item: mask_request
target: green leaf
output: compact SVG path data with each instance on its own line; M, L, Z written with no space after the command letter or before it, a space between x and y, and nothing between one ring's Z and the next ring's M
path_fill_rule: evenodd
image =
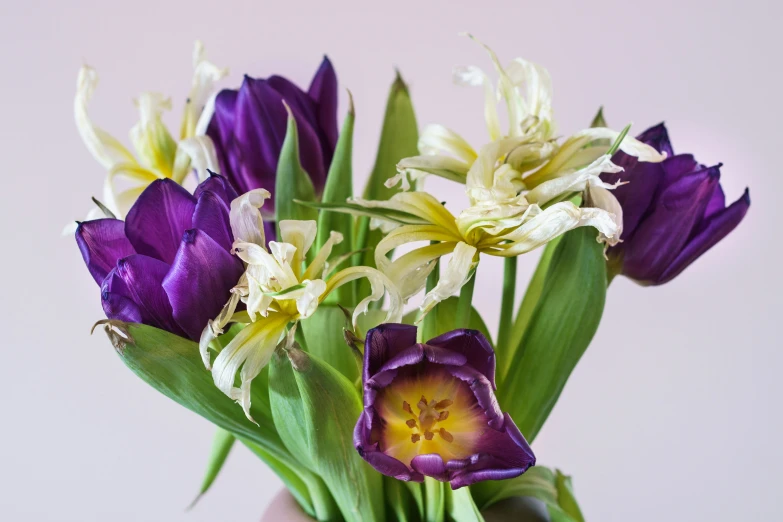
M515 498L534 498L544 503L551 522L584 522L568 482L568 491L562 491L558 486L560 472L555 473L547 467L535 466L519 477L500 481L490 481L480 482L470 486L472 495L482 512L493 506L493 514L500 515L507 515L501 519L516 520L528 520L527 513L518 510L523 506L519 504L511 504L508 508L514 510L513 514L505 511L496 504ZM539 520L542 518L533 516L531 520ZM528 515L534 515L533 510Z
M558 501L560 506L571 518L577 522L584 522L584 518L575 498L571 481L571 477L564 474L559 470L556 470L555 482L558 496Z
M135 373L153 387L176 402L236 436L250 440L277 457L285 459L291 458L273 426L266 381L268 372L263 372L253 381L251 415L260 425L255 425L246 418L241 408L215 386L210 372L205 368L200 356L198 344L168 332L143 324L126 324L126 328L131 338L118 352L124 363Z
M410 493L414 501L418 518L415 520L425 520L425 510L424 499L423 484L410 481L408 482L403 482L403 484Z
M300 326L304 334L308 352L325 361L347 378L351 382L355 382L359 375L359 368L355 357L350 348L346 343L343 334L343 329L346 325L346 317L342 310L336 306L321 304L312 316L300 322Z
M614 155L618 151L623 140L628 133L632 125L628 124L624 128L620 133L618 137L609 149L606 154L610 156Z
M444 483L430 477L424 477L425 506L425 519L429 522L443 522L445 519L446 495L445 490L447 487Z
M275 218L278 225L278 238L280 220L316 220L318 216L314 209L298 204L293 200L310 201L315 201L315 191L312 181L301 165L299 154L299 142L296 122L289 109L286 136L283 143L277 167L275 191Z
M603 110L603 106L601 106L592 121L590 126L591 128L602 127L608 127L607 123L604 118Z
M459 301L458 296L452 296L438 304L429 315L435 314L435 320L430 324L432 335L433 336L423 340L427 340L452 330L456 328L454 321L456 317ZM493 341L488 328L474 306L470 315L470 320L468 328L482 332L492 345ZM419 313L419 309L414 309L406 314L403 318L402 322L406 324L415 324Z
M206 472L200 488L199 493L192 503L191 507L195 505L202 496L208 491L225 462L236 439L233 434L219 427L218 426L214 435Z
M407 484L391 477L384 476L383 480L387 511L387 519L402 522L415 522L422 519L418 512L415 500L411 492L406 486ZM417 483L412 483L418 485Z
M479 511L471 495L469 488L465 487L455 490L447 487L444 488L446 500L446 512L449 516L449 520L456 522L484 522L484 518Z
M581 227L565 234L555 249L539 299L525 332L519 348L510 363L506 378L500 383L499 392L500 404L505 407L529 442L533 441L560 395L569 376L594 336L602 315L606 290L606 269L602 245L596 241L596 231L589 227Z
M309 202L296 200L297 204L319 210L324 211L329 214L333 213L346 214L362 217L374 217L397 223L401 225L410 224L429 224L429 222L417 216L401 211L393 209L377 208L372 208L349 202L336 203L324 202ZM357 249L362 245L356 244Z
M325 362L297 348L276 352L270 365L270 390L274 422L289 450L306 466L321 477L334 498L344 518L349 521L382 521L385 517L382 477L363 461L353 446L353 432L356 421L362 410L361 398L351 382Z
M540 297L553 254L562 235L546 244L538 264L532 276L515 319L509 332L509 341L507 346L499 346L496 351L497 365L497 380L500 382L504 381L510 364L520 347L523 335Z
M363 192L364 199L387 200L400 190L396 187L391 188L385 187L385 182L396 174L396 165L401 159L418 155L418 129L415 115L408 88L398 71L388 97L379 145L374 166ZM383 237L381 230L369 230L370 218L362 217L357 222L357 242L355 248L370 248L359 257L353 264L374 267L374 249ZM357 296L369 294L369 283L363 279L357 282Z
M350 107L342 128L327 177L323 194L321 199L323 203L344 204L348 198L353 197L352 172L352 147L355 115L352 97L349 91ZM334 246L332 250L332 257L338 257L353 250L353 219L350 215L328 212L319 212L315 253L317 252L328 239L332 230L343 234L343 242ZM338 288L326 298L326 302L333 303L341 303L348 306L354 306L353 285L345 285Z

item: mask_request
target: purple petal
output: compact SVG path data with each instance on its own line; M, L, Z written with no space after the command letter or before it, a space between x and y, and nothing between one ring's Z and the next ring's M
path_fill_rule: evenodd
M332 155L338 139L337 113L338 95L338 84L335 71L329 58L325 56L310 85L308 94L317 104L317 119L321 132L325 139L324 150L326 157L326 166L331 163Z
M706 207L704 215L704 219L707 219L720 211L722 211L726 208L725 195L720 184L717 184L713 193Z
M438 454L422 454L414 457L411 461L411 468L415 471L423 475L435 478L435 479L443 481L448 481L449 478L443 458Z
M172 313L172 308L167 295L162 286L163 281L169 269L169 265L159 260L141 254L134 254L118 261L116 269L102 289L104 301L104 308L107 314L116 315L122 313L129 313L123 308L129 304L121 298L125 298L133 302L138 308L140 316L139 322L169 331L178 335L183 335L183 331L174 320Z
M162 284L173 309L173 317L190 339L198 340L203 329L219 312L230 296L230 290L238 281L243 271L242 262L201 230L192 229L185 233L175 259Z
M663 177L663 168L660 163L638 162L637 159L620 152L613 157L613 161L624 168L624 171L616 173L605 173L601 175L603 181L614 184L619 181L628 182L614 189L613 193L623 208L623 227L622 238L625 242L632 237L642 219L647 212L654 198L659 185Z
M663 178L661 183L664 188L675 183L682 178L699 171L701 171L707 168L696 161L693 155L689 154L681 154L668 158L659 164L663 169Z
M230 180L240 191L245 192L249 189L238 183L238 166L233 163L241 160L241 155L237 154L238 146L234 133L236 118L236 105L239 91L229 90L221 90L215 98L215 110L208 126L206 133L212 140L215 146L221 175Z
M139 307L132 299L128 297L130 294L125 283L114 268L108 275L101 285L102 305L104 312L109 319L119 320L130 323L143 323L141 311Z
M229 207L222 198L212 191L204 191L199 195L192 219L192 226L204 232L208 235L223 248L226 252L230 252L233 242L233 236L231 230L229 218Z
M367 332L365 344L363 379L364 383L380 370L383 365L398 353L416 344L416 334L417 330L416 326L392 323L385 323Z
M192 226L191 219L196 203L189 192L171 179L161 179L153 182L144 190L129 212L125 223L125 232L136 252L162 261L168 264L172 262L177 252L183 233Z
M373 417L377 416L372 408L366 408L359 417L354 432L354 445L358 453L374 468L382 474L396 478L399 480L422 482L424 476L411 470L402 462L384 453L378 449L378 444L372 442L372 437L374 426L378 421Z
M119 259L135 253L134 249L125 235L125 222L115 219L99 219L80 223L77 228L75 238L85 263L91 275L99 285L115 267Z
M678 275L699 257L730 233L741 222L750 206L749 192L746 188L743 196L723 211L713 213L699 228L697 232L687 245L669 265L660 277L656 284L662 284L669 281Z
M227 207L230 207L231 202L238 197L238 195L235 189L226 177L213 173L211 173L209 177L198 186L194 192L194 197L198 200L202 193L207 192L211 192L218 196L225 203Z
M447 359L430 359L431 361L449 365L458 365L467 364L485 376L495 389L495 356L493 348L483 334L477 330L465 329L457 329L427 341L426 345L439 347L448 351L465 357L466 362L447 362Z
M649 128L639 135L637 139L642 142L655 148L658 152L665 153L670 157L674 155L673 149L664 123L659 124Z
M719 182L719 171L716 166L689 174L662 190L653 207L651 214L644 219L632 239L624 246L623 273L637 281L650 283L658 279L687 243L694 229L698 224L713 193L715 187Z
M450 366L445 368L450 374L468 384L472 392L476 398L479 406L483 411L487 418L487 424L491 427L498 429L502 428L503 424L503 414L499 406L495 395L493 391L493 385L484 375L474 368L467 366Z

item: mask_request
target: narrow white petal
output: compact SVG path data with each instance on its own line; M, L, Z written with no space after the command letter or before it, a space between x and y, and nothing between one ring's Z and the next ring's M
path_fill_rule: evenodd
M320 298L326 290L327 285L324 281L320 279L308 280L304 281L305 287L302 291L301 295L296 299L297 311L302 318L306 318L310 316L314 313L318 306Z
M304 279L314 279L322 277L325 265L331 254L334 245L339 244L343 241L343 235L340 233L332 230L328 239L322 246L313 260L308 267L303 276Z
M180 183L184 180L187 174L191 169L195 170L199 182L204 181L209 175L208 171L219 173L220 171L215 148L213 141L207 136L194 136L180 141L178 144L177 154L172 176L174 180Z
M474 263L474 258L477 252L477 248L460 241L455 247L453 254L450 260L441 271L439 280L435 287L429 292L425 296L420 308L424 314L428 313L435 305L453 295L456 294L469 279ZM468 325L456 325L460 327L465 327Z
M453 69L453 80L455 84L469 86L483 86L485 93L485 119L490 139L494 141L502 136L497 109L497 98L494 87L488 77L480 68L473 66L458 66Z
M660 162L667 158L665 153L660 153L654 148L626 134L620 145L620 150L631 156L637 157L639 161L648 162ZM580 138L584 137L592 141L603 139L607 139L613 142L619 137L620 133L611 129L602 127L595 127L580 131L573 136L573 138Z
M622 168L612 163L610 156L605 155L600 157L588 166L579 170L544 182L528 192L525 196L529 202L543 205L559 196L571 193L584 191L588 185L609 188L614 188L614 186L603 182L600 178L601 172L613 173L622 172Z
M426 126L418 142L418 147L422 154L427 155L441 154L446 153L460 160L469 166L477 158L477 154L464 138L455 132L441 125L431 124Z
M227 68L220 68L206 59L203 45L199 40L194 43L193 58L193 77L185 113L185 122L183 126L183 138L204 134L208 123L214 109L214 98L213 94L216 82L225 77L229 72ZM207 118L204 118L206 112Z
M317 226L316 221L310 220L283 220L278 223L280 233L280 237L283 242L289 243L296 248L293 258L290 263L298 276L302 273L302 263L307 253L311 247L315 239L317 232Z
M354 327L357 326L359 316L367 312L370 303L382 299L385 292L389 297L389 305L384 322L396 323L402 321L403 301L398 288L388 277L378 270L368 267L361 266L342 269L327 280L327 287L324 296L329 294L336 288L357 279L366 278L371 284L371 293L357 304L352 319Z
M613 246L620 242L620 238L623 230L623 212L622 207L613 193L602 186L598 185L589 185L586 192L585 205L606 211L612 218L616 229L611 237L607 236L599 229L600 232L599 241L606 243L609 246Z
M261 246L265 246L265 238L263 224L263 220L259 209L262 207L265 200L271 197L270 193L264 189L254 189L240 196L232 201L230 207L230 221L233 235L235 240L253 243Z

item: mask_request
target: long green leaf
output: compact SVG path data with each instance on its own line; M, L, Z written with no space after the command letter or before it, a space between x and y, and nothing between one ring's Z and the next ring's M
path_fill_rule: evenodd
M315 201L315 191L312 181L301 165L299 154L299 141L296 121L289 110L286 136L283 143L277 166L275 190L275 218L278 225L278 238L279 236L279 223L283 220L317 220L317 212L313 209L296 203L295 200L308 201Z
M458 296L453 296L441 302L440 302L430 314L434 314L434 321L430 322L429 327L428 336L423 338L424 341L452 330L456 328L455 321L459 300ZM468 328L482 332L492 345L492 339L487 326L475 308L473 307ZM415 324L419 314L419 309L414 309L406 314L403 318L402 322L406 324Z
M404 482L398 480L384 475L383 480L387 511L387 519L402 522L416 522L422 519L418 514L414 498Z
M217 427L214 435L206 470L198 495L191 505L191 507L208 491L222 468L231 450L236 439L233 434L219 427Z
M522 354L518 352L523 349L521 342L526 328L540 297L554 251L562 236L548 243L544 249L535 271L531 278L521 304L509 333L509 343L505 346L498 346L496 351L497 363L497 380L503 381L508 371L509 365L514 358Z
M388 97L381 135L374 166L363 192L364 199L387 200L399 191L399 187L387 188L384 183L396 174L396 165L401 159L418 155L418 127L408 88L398 71ZM380 230L369 230L370 220L367 216L357 220L357 239L356 248L369 248L355 262L355 264L374 267L374 249L383 237ZM357 281L357 295L360 297L369 293L369 283L363 279Z
M523 349L510 363L508 374L499 387L500 400L529 442L534 439L554 406L569 376L595 334L603 311L606 289L606 269L602 246L596 240L596 231L588 226L567 232L554 252L541 294L521 342Z
M445 508L450 520L454 522L484 522L484 518L477 507L471 495L469 488L465 487L455 490L447 487L444 488L446 500L445 504Z
M584 518L575 498L571 481L571 477L564 474L559 470L556 470L555 482L558 495L558 501L561 509L577 522L584 522Z
M446 495L445 490L448 487L442 482L430 477L424 477L425 508L425 513L427 522L443 522L445 519Z
M347 378L351 382L355 382L359 375L359 369L356 358L344 340L343 329L346 325L346 319L342 310L336 306L325 305L321 304L313 315L299 323L306 339L307 351L325 361Z
M358 456L353 444L353 429L362 409L359 393L345 377L320 359L297 348L285 352L279 351L271 359L270 389L274 422L291 452L324 480L345 519L349 521L383 521L385 517L382 477Z
M352 147L355 115L352 97L349 91L350 107L342 128L328 173L324 190L321 198L323 203L344 204L348 198L353 197ZM323 211L318 213L318 226L315 251L317 252L328 239L332 230L341 233L343 237L343 242L334 246L332 250L332 256L336 258L354 250L353 241L353 219L351 215ZM340 303L346 306L354 306L353 285L345 285L338 288L327 297L326 301L332 303Z

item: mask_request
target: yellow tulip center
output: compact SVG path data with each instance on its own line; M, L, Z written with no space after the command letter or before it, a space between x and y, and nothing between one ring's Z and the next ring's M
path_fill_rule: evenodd
M466 383L441 370L417 371L410 375L399 376L387 387L380 391L375 403L376 410L384 421L379 441L382 451L408 465L415 456L425 454L439 454L445 461L466 458L474 454L477 441L488 427L486 416L478 405L474 395Z

